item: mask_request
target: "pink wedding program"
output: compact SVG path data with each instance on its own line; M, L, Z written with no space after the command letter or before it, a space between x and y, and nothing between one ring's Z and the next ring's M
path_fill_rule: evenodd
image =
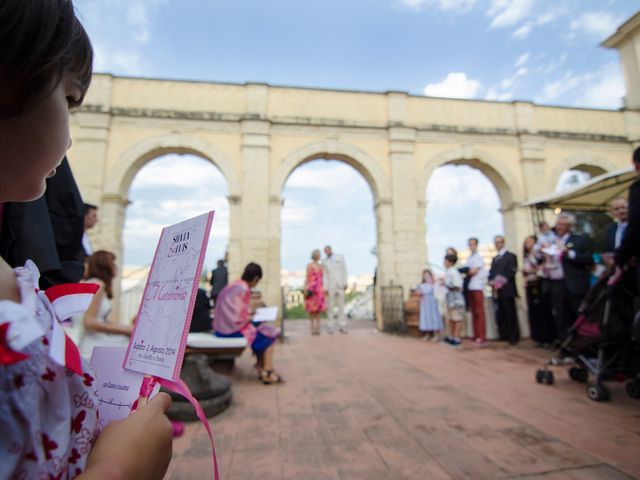
M179 378L189 327L214 213L213 211L163 229L149 274L133 332L131 336L123 364L123 368L177 382Z

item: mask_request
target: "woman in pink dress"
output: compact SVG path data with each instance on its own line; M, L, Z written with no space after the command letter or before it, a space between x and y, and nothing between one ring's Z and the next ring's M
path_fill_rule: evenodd
M323 285L323 268L320 262L320 250L317 249L312 252L311 257L312 261L307 266L306 272L305 297L305 309L309 314L311 321L311 335L320 335L320 313L325 312L326 310L325 293Z

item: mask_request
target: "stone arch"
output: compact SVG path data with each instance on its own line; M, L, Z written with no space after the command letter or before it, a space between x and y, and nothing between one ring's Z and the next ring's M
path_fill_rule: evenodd
M136 174L150 161L160 156L173 153L182 154L192 154L207 160L221 171L227 183L229 196L239 196L240 189L236 173L231 163L222 152L210 144L202 140L182 134L171 134L146 139L134 145L123 154L112 172L108 175L105 187L105 194L119 195L125 197Z
M421 196L425 194L428 183L434 171L439 167L445 165L467 165L482 172L491 182L496 190L503 210L511 208L514 203L523 200L525 196L522 186L511 171L504 168L504 162L500 162L481 150L467 146L442 152L427 162L418 180L419 184L419 191Z
M391 196L390 189L385 174L376 161L357 147L340 142L328 140L309 144L296 150L284 158L272 179L270 197L275 198L280 198L286 182L293 171L302 164L315 160L325 158L339 160L351 166L364 177L371 189L374 197L374 202L381 202L390 201Z
M548 185L552 185L552 190L556 190L555 189L560 177L563 173L573 169L583 171L595 176L616 170L618 167L612 162L604 158L589 152L577 153L566 158L559 163L553 170L548 178Z

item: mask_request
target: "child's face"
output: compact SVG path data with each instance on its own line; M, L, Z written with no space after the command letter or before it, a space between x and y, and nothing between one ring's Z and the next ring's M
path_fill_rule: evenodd
M36 108L28 113L0 120L0 181L0 201L30 201L38 198L45 192L45 179L53 176L70 145L69 122L69 102L74 103L81 98L81 92L69 75L65 74L53 93Z

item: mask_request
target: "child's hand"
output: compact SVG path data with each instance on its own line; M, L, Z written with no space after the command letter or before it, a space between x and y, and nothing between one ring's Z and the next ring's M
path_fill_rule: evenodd
M99 436L90 453L86 470L78 479L123 479L150 480L163 478L168 468L172 454L172 426L165 414L172 402L168 394L160 393L126 419L110 423Z

